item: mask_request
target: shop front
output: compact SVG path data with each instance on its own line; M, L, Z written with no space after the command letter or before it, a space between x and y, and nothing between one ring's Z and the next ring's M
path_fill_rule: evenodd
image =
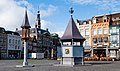
M8 58L12 59L16 59L21 58L21 51L19 50L8 50Z
M94 53L93 57L98 59L99 61L102 57L106 57L106 49L94 49Z

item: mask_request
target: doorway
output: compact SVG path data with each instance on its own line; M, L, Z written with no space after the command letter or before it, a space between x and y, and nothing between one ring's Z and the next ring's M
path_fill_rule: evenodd
M104 49L94 49L94 55L96 55L100 61L101 56L102 57L106 57L106 50Z

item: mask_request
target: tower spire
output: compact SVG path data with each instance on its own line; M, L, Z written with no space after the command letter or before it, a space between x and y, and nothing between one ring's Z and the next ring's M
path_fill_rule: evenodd
M39 8L37 12L37 17L35 25L35 27L41 29L41 25L40 18L40 13Z
M28 28L32 28L31 27L29 23L27 12L27 6L25 12L25 17L23 21L23 23L21 27L24 28L24 27Z

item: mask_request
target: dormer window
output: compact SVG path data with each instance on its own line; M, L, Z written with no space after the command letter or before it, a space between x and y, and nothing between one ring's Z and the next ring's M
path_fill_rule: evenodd
M104 22L107 22L106 18L105 20L104 18Z
M86 22L83 22L83 24L86 24Z
M96 22L96 18L94 16L93 20L93 24L97 23Z

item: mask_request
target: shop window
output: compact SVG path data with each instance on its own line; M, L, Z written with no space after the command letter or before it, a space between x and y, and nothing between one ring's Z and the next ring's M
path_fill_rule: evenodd
M115 50L110 50L110 57L116 57L116 53Z

